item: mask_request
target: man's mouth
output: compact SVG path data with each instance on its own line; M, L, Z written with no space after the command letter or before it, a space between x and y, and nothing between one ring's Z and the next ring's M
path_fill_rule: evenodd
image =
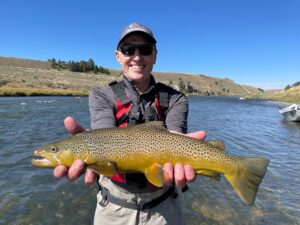
M134 65L129 66L133 69L143 69L147 66L143 65L140 66Z

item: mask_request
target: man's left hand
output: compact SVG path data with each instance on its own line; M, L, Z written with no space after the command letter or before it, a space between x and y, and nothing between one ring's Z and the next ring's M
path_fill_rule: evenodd
M176 183L175 184L178 188L182 188L181 189L185 187L187 182L192 182L196 180L196 174L193 168L189 165L184 165L180 163L175 164L174 166L170 163L166 163L163 168L164 170L164 180L165 184L170 185L172 185L174 181ZM182 134L184 135L202 140L206 137L206 132L204 131L199 131L195 132L186 134ZM179 133L177 132L172 132L175 133Z

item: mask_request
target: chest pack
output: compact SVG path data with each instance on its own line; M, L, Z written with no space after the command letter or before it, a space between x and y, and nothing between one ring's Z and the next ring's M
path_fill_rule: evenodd
M157 83L154 90L154 94L149 94L149 98L143 99L138 98L138 102L134 102L126 95L124 83L125 82L121 81L119 82L114 82L109 84L113 91L116 97L115 102L116 110L115 115L118 127L125 127L143 123L151 121L164 121L165 119L169 104L169 94L166 90L165 85L160 83ZM146 187L150 185L147 180L143 173L118 173L111 178L111 181L119 185L122 184L131 185L141 189ZM141 110L141 104L143 105L144 110Z

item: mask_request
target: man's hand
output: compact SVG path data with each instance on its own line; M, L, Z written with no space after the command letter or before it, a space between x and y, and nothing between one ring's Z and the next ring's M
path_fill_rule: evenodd
M69 180L73 181L77 179L84 172L86 172L85 177L85 185L88 186L92 185L96 180L96 176L95 172L87 168L86 167L83 161L78 159L78 160L74 161L72 165L69 169L66 166L60 165L56 167L55 168L53 173L56 178L62 178L66 176ZM71 134L75 134L84 131L84 130L72 117L68 117L64 120L64 124L66 128Z
M165 184L170 185L172 185L175 181L175 185L179 188L183 188L185 187L187 182L191 182L195 181L196 177L196 174L193 168L189 165L183 165L179 163L178 163L174 166L170 163L166 163L163 168L164 170L164 180ZM206 137L206 132L202 131L198 131L193 133L185 134L184 135L202 140ZM171 132L175 133L179 133L177 132L171 131Z

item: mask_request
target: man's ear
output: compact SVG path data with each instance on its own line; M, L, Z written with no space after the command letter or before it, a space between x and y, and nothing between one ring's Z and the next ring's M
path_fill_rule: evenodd
M120 52L119 51L115 51L115 55L116 59L118 62L118 63L122 63L120 61Z

